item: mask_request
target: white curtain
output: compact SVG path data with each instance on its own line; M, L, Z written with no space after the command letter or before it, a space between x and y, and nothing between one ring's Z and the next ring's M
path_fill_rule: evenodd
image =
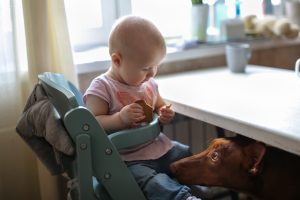
M58 72L63 74L77 86L77 78L73 62L67 27L63 0L0 0L0 95L1 99L0 104L0 199L12 199L51 200L62 199L61 185L58 177L52 177L45 168L36 158L32 151L22 140L15 131L15 127L28 97L37 80L37 74L46 71Z

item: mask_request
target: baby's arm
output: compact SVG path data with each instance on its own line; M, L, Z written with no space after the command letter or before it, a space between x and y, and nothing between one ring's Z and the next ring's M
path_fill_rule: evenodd
M99 122L106 132L112 132L121 130L129 127L135 125L135 123L141 120L145 117L141 106L135 103L123 107L121 111L113 114L109 116L109 110L108 103L102 99L96 96L92 95L88 95L86 98L86 107L94 114L97 121Z
M162 124L166 124L170 123L170 121L174 118L175 114L175 112L171 109L170 105L166 105L166 104L160 95L158 94L156 105L155 107L156 107L155 109L157 112L159 116L159 120Z

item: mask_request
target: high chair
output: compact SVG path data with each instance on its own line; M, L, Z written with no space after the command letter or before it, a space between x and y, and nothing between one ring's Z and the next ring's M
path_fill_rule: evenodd
M17 125L16 130L25 141L33 150L39 158L46 166L52 175L61 174L68 178L68 199L77 200L146 200L146 199L131 173L122 159L119 154L119 150L148 142L154 139L160 134L161 128L158 120L158 116L154 115L153 121L147 125L137 128L120 131L108 135L97 121L94 116L84 105L81 94L73 84L64 78L62 74L46 72L38 75L39 82L30 96L26 105L22 116ZM59 121L60 126L56 126L55 129L50 128L52 134L59 138L68 138L67 144L59 145L65 147L74 147L75 151L75 156L58 153L55 144L51 147L53 141L49 142L46 134L45 138L41 138L40 128L48 125L43 121L48 121L52 116L56 125ZM217 191L217 193L198 187L191 187L194 193L206 200L210 200L221 199L225 196L231 196L231 199L239 199L234 195L227 191ZM45 107L41 108L39 103L44 102L45 98L52 112L52 108L55 112L45 113ZM36 121L30 121L33 117L28 115L30 108L35 108L35 118L41 118ZM31 104L33 99L37 104ZM34 123L38 128L32 126ZM28 109L28 105L33 106Z
M149 125L138 128L125 130L108 135L97 121L92 113L88 109L83 106L83 102L81 94L72 83L68 81L60 74L46 72L38 75L39 81L55 109L71 139L74 144L76 155L71 167L68 171L68 175L71 179L75 188L71 193L72 199L87 200L99 199L104 200L146 200L138 185L120 156L118 150L147 142L157 137L160 132L160 126L156 115L153 120Z

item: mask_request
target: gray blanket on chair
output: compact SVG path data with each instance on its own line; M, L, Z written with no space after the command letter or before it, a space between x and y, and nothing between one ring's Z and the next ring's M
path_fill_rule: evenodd
M62 174L69 166L73 159L74 149L71 140L62 124L60 119L58 119L53 106L47 97L45 92L40 84L36 84L34 89L28 99L26 104L22 115L17 124L16 129L18 133L31 148L42 162L48 169L52 175Z

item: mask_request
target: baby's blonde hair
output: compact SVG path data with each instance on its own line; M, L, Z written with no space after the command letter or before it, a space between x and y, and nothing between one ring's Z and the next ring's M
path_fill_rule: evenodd
M148 20L141 17L130 15L132 16L127 16L123 17L116 21L111 31L109 38L109 51L110 55L115 52L117 52L123 55L129 55L136 54L142 51L153 50L154 48L161 51L165 53L166 49L164 39L162 35L158 29L153 23Z

